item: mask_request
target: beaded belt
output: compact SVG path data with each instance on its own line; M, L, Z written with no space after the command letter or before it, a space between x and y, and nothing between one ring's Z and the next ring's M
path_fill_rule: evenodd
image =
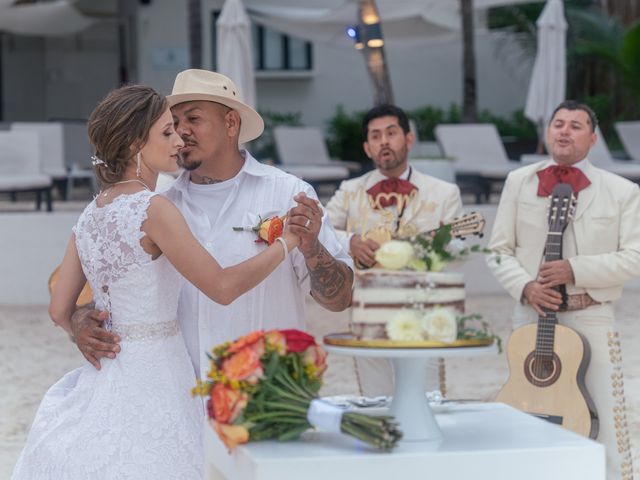
M587 293L581 294L575 294L567 296L567 307L558 311L570 311L581 310L595 305L599 305L602 303L595 300Z
M131 341L156 340L176 335L179 330L177 319L171 321L146 324L112 324L112 332L116 333L120 336L122 340Z

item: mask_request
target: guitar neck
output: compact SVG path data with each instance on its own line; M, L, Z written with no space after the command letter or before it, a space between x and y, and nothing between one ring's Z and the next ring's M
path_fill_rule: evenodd
M546 315L538 317L538 325L536 339L536 352L544 356L551 356L553 352L555 337L555 326L557 323L557 316L554 310L543 308ZM563 237L563 231L558 231L550 230L547 235L544 254L545 263L562 259ZM554 287L554 290L561 292L560 287Z

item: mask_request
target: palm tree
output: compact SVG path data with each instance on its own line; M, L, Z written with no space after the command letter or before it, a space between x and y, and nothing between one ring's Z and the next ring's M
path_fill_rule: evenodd
M477 117L477 85L474 40L473 7L473 0L460 0L462 26L463 48L463 122L472 123L476 121Z
M394 104L393 94L388 69L385 59L384 46L369 47L368 42L368 35L367 26L381 23L375 0L359 0L358 5L359 31L363 45L362 51L365 58L367 69L372 81L374 89L374 105Z
M191 68L202 68L202 17L201 0L188 0L188 28L189 42L190 64Z

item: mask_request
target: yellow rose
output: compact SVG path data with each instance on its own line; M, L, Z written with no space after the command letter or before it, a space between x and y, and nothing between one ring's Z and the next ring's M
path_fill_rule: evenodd
M407 266L407 265L412 258L414 253L413 247L410 243L405 241L392 240L385 243L375 252L375 259L383 268L391 270L399 270Z
M386 328L387 335L390 340L401 341L418 341L423 340L422 328L419 320L414 311L410 310L401 310L394 315L387 323Z
M439 342L449 343L454 342L457 338L457 321L455 313L446 308L435 308L423 316L422 326L427 335L428 340L441 341Z

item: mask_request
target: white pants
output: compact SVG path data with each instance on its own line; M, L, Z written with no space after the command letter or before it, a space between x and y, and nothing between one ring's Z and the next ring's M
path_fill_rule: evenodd
M557 314L558 322L579 332L585 337L591 347L591 358L586 375L586 388L595 404L599 420L599 432L596 440L605 445L607 461L607 480L633 480L633 472L624 393L620 340L615 324L613 306L609 304L591 306L586 309ZM514 314L514 328L530 323L537 322L538 316L532 308L517 304Z

